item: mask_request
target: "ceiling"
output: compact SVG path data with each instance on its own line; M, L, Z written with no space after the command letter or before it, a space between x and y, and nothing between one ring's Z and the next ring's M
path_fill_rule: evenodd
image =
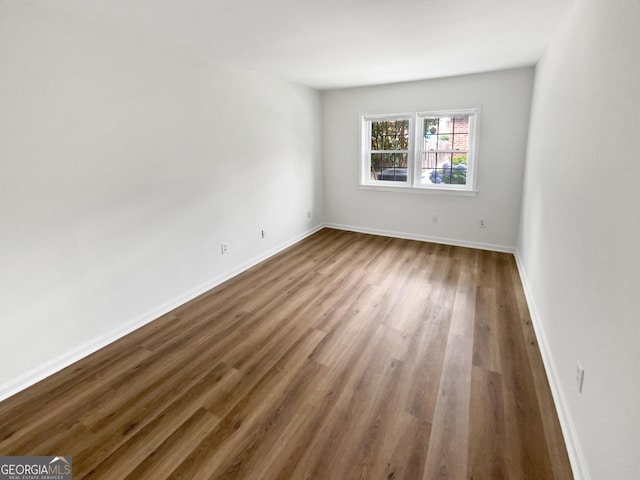
M281 77L319 89L326 89L386 83L473 73L536 64L576 0L405 0L396 2L375 0L60 0L58 6L72 9L85 17L142 35L160 45L186 49L196 54Z

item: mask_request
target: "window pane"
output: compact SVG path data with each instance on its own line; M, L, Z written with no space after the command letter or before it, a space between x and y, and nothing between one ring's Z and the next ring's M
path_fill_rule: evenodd
M454 166L455 167L459 165L463 165L466 168L468 165L468 156L467 152L456 152L452 154L453 167Z
M371 150L407 150L409 143L409 120L382 120L378 121L371 121Z
M437 168L441 167L443 163L447 162L451 163L452 153L424 152L422 160L422 168Z
M450 173L451 184L466 184L468 162L468 157L466 153L453 153L452 163L451 174Z
M376 168L381 167L407 167L408 153L371 153L371 165Z
M448 150L452 149L451 144L451 135L447 133L443 134L438 134L437 143L437 150Z
M423 169L432 168L436 168L437 166L437 160L438 154L434 152L424 152L422 155L422 167Z
M441 168L443 183L448 184L455 184L462 185L466 184L467 168L467 159L466 155L463 156L455 155L452 161L447 161L443 163Z
M453 141L452 129L453 123L451 118L447 117L443 117L439 118L425 118L423 121L423 150L448 150L452 149L452 139Z
M458 116L455 117L423 118L423 143L421 146L423 151L432 150L452 150L469 151L469 131L470 125L468 116Z
M441 167L446 163L451 164L452 154L450 153L438 153L437 156L437 167Z
M429 168L430 169L423 169L422 173L421 182L423 184L443 184L442 178L442 174L437 169L433 169Z
M452 133L469 133L469 116L463 116L461 117L454 117L452 120Z
M424 121L424 134L425 138L431 135L436 134L437 134L438 128L438 118L425 118Z
M451 148L452 150L469 151L469 133L463 133L459 134L455 132L452 136Z
M442 184L465 185L467 177L468 158L467 153L429 153L423 154L423 165L421 181L424 184Z
M423 151L430 150L437 150L437 146L439 126L439 118L425 118L423 124L423 142L422 149Z
M408 153L371 153L371 180L388 181L407 181L407 171Z

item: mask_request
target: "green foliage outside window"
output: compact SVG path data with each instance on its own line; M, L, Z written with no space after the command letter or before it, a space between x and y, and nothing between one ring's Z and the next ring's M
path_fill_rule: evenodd
M386 121L371 121L371 167L373 172L381 171L383 168L398 167L407 167L408 159L408 155L401 151L407 151L409 146L409 120L390 120ZM375 153L375 151L398 151L398 153Z

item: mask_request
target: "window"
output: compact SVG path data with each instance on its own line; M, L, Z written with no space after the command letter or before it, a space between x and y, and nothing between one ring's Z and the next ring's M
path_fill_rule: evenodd
M477 109L430 112L420 112L411 114L362 116L363 152L361 185L383 187L407 187L426 190L440 190L468 192L475 192L475 145Z
M411 116L400 115L396 116L366 117L365 124L365 132L364 136L367 168L363 173L363 180L373 182L406 184L408 180L408 172L410 149L410 140L413 121Z

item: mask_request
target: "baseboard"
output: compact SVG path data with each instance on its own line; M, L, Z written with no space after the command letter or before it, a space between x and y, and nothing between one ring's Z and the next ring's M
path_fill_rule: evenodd
M393 231L380 230L348 225L328 223L324 225L329 228L383 236L443 244L455 246L465 247L492 251L510 253L515 253L514 247L501 245L476 242L439 237L415 234Z
M5 399L25 389L76 362L145 325L226 281L322 229L325 226L321 224L312 229L305 232L252 259L200 286L121 326L35 368L5 383L0 386L0 401Z
M531 290L529 286L525 269L518 248L515 252L516 263L529 309L532 322L547 375L565 442L571 466L575 480L591 480L584 455L578 439L574 424L559 380L558 371L550 349L548 340Z

